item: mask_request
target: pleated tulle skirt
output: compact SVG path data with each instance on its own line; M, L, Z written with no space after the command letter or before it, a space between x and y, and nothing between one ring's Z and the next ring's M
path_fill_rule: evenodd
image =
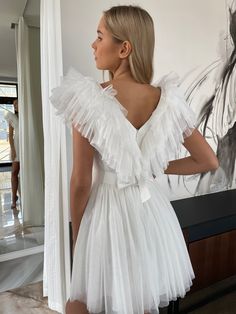
M143 204L140 199L140 193L138 185L133 185L119 190L114 185L101 183L94 185L82 220L74 251L70 299L77 300L87 304L88 312L93 313L120 314L143 314L147 312L153 314L159 313L158 308L167 306L170 301L184 296L190 288L194 274L180 226L174 211L169 201L164 194L157 182L149 182L148 187L152 197Z

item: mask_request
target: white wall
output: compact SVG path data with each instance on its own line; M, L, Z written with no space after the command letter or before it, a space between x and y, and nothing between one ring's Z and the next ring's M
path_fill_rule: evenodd
M156 36L155 71L155 76L158 77L172 70L177 71L180 75L184 74L196 66L210 63L216 58L219 38L219 33L225 29L225 1L207 0L209 1L183 0L174 1L172 0L146 0L141 1L132 1L133 4L137 4L146 9L154 19ZM102 77L96 69L93 57L91 45L96 36L97 25L103 10L108 8L113 5L122 4L130 4L131 1L116 1L112 0L108 1L80 0L61 0L62 26L63 56L64 70L66 71L70 66L74 66L79 69L82 73L92 75L98 78Z
M35 133L37 138L37 142L39 149L40 158L39 158L42 163L40 167L43 169L44 168L43 161L43 148L44 144L43 143L42 110L41 87L41 81L40 58L40 29L35 27L29 27L29 38L30 60L31 82L31 90L33 102L33 117L34 119L33 124L35 129Z

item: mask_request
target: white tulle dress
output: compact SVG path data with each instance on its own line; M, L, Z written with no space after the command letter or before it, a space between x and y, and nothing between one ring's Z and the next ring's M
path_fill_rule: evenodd
M157 308L167 306L170 300L175 300L179 297L183 297L190 288L194 274L182 232L176 214L158 182L158 178L167 166L169 161L175 159L184 137L189 136L194 128L195 118L193 113L187 105L177 86L176 77L171 74L163 77L155 86L161 87L161 98L157 107L148 121L138 131L126 118L127 110L115 99L116 92L111 85L104 89L93 79L85 76L72 69L64 78L61 85L53 90L51 101L57 112L69 126L74 125L96 150L94 161L92 190L81 223L74 251L70 299L85 302L90 313L123 314L144 314L144 311L152 314L160 312Z
M15 114L9 111L8 110L4 117L7 122L14 128L14 134L13 136L14 146L16 154L15 159L11 161L17 162L16 161L20 162L19 161L19 122L17 114Z

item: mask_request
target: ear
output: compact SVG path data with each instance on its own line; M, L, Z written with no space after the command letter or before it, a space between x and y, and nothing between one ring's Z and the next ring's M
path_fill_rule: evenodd
M123 58L121 59L127 58L130 54L132 50L132 49L131 45L129 41L124 41L121 45L121 46L119 54L120 58Z

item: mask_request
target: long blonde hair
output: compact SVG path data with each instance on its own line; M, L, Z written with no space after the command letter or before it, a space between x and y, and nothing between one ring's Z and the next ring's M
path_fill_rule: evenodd
M155 40L153 20L147 11L137 6L130 6L115 6L104 12L104 17L107 29L112 35L114 39L119 42L128 41L131 43L132 50L128 58L131 73L133 77L137 82L150 84L153 74L153 59ZM112 80L113 74L109 71L109 75Z

